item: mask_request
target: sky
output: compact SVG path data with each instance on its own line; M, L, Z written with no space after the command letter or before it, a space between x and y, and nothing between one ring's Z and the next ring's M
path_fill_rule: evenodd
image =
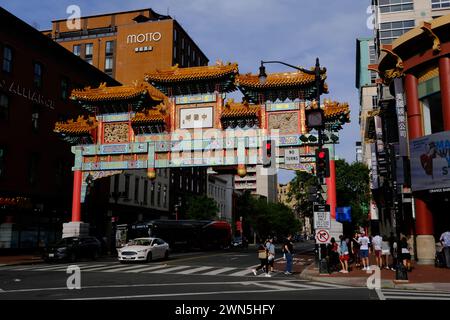
M278 60L306 68L314 66L316 57L319 57L321 65L327 68L329 93L321 97L342 102L348 102L351 108L351 121L340 133L340 142L336 147L336 156L352 163L356 159L355 142L360 139L358 118L359 112L358 92L355 86L355 70L356 38L371 36L373 32L366 26L371 14L366 12L371 0L183 0L38 0L0 0L1 6L21 19L40 30L50 29L52 20L68 18L70 14L66 13L67 6L78 5L81 10L81 16L148 8L164 15L168 14L178 21L209 59L212 65L219 59L225 62L238 62L240 73L257 73L261 60ZM286 183L294 176L294 172L282 170L279 174L279 183ZM271 64L266 66L266 72L294 71L281 65Z

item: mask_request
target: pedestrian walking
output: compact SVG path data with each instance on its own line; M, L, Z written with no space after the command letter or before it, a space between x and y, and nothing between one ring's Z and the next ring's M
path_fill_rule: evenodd
M349 252L347 243L342 234L339 236L340 240L340 245L339 258L342 268L340 271L340 272L345 273L349 273L348 268Z
M289 234L285 241L283 245L283 252L285 256L286 260L285 274L288 275L292 274L293 245L292 240L292 236L293 235Z
M258 247L258 258L260 261L260 265L254 269L252 269L252 271L256 277L257 274L257 271L261 269L266 273L266 276L271 276L267 273L269 272L268 263L268 251L263 241L261 240L260 239L260 244Z
M444 252L444 255L446 263L447 268L450 268L450 231L443 232L440 238L440 241L443 247L442 251Z
M269 272L273 272L274 270L275 252L275 246L273 243L273 238L269 238L266 244L266 247L268 251L268 258ZM270 276L270 273L269 274Z
M411 271L411 259L410 248L406 237L403 237L400 242L401 258L401 260L407 271Z
M384 265L385 269L390 269L390 261L391 249L389 245L389 242L385 239L387 239L384 235L383 240L381 246L382 261L382 265ZM383 261L384 258L384 263Z
M381 269L382 269L382 244L383 240L381 236L378 233L373 237L372 242L373 250L375 255L376 263L377 266Z
M330 268L331 272L336 271L337 271L337 267L339 259L339 246L336 242L334 237L332 237L330 241L329 249L328 252L330 264Z
M363 232L358 240L358 241L360 245L360 256L362 261L363 267L362 271L363 270L369 270L369 247L370 241L368 237L366 236L364 232Z
M355 263L355 267L360 267L360 262L361 264L360 257L360 248L359 237L359 233L355 233L354 237L352 239L352 247L353 259Z

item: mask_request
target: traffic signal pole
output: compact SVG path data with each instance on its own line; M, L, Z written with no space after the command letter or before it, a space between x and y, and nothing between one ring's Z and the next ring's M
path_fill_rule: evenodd
M337 202L336 191L336 178L335 155L335 150L334 145L330 144L325 145L325 147L329 149L329 159L330 177L326 178L327 189L327 202L330 206L330 214L332 219L336 219L336 206Z

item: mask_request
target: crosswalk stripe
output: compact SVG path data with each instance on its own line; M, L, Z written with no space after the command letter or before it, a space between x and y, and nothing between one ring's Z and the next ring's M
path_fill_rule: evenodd
M227 267L218 269L208 272L204 273L203 275L215 275L219 274L236 269L237 268L231 267Z
M255 282L254 285L265 288L280 290L296 290L296 288L283 286L276 285L264 283L259 282Z
M433 297L425 296L427 297L421 296L394 296L384 295L386 299L393 300L450 300L450 297L442 298L444 297Z
M177 272L177 274L191 274L202 271L210 269L214 268L213 267L207 266L203 267L200 267L196 268L183 271Z
M246 269L241 271L239 271L228 275L231 276L243 276L248 274L252 274L252 270L250 269Z
M142 269L138 269L127 271L124 272L131 273L138 273L147 272L153 270L159 269L167 267L167 265L155 265L157 266L152 266L148 267L148 266L140 268Z
M308 283L316 286L324 287L341 288L348 288L345 286L334 284L322 282L310 282Z
M153 271L152 273L164 273L171 272L177 270L179 270L189 268L193 268L190 266L174 266L176 267L171 267L167 269Z
M277 284L280 284L285 286L298 288L313 289L320 289L320 287L318 288L317 286L313 286L305 284L298 283L287 281L276 281Z
M81 266L81 267L84 265L73 263L75 264L69 264L56 266L52 266L40 267L29 269L27 270L36 271L53 271L66 270L67 268L68 267L72 265Z
M123 271L137 269L141 269L142 267L142 265L132 265L134 266L129 266L123 267L125 266L120 267L120 266L113 269L110 269L102 271L103 272L121 272Z
M112 269L116 268L121 267L121 265L115 264L113 265L109 265L102 267L90 267L82 269L82 271L93 271L93 272L106 270L108 269Z

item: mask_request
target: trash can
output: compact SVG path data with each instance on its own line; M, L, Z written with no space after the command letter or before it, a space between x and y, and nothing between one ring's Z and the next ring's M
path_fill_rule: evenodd
M319 270L319 274L329 274L329 267L328 262L326 258L322 258L321 262L320 260Z
M408 280L407 270L406 270L405 266L401 263L400 262L397 266L396 271L396 280Z

